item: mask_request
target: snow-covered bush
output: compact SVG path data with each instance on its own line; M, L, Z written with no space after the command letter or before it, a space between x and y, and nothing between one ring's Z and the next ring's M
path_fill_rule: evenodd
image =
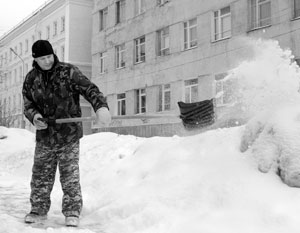
M284 183L290 186L296 187L300 187L300 104L296 105L290 105L280 108L280 110L266 112L254 118L248 122L243 133L240 148L242 152L249 150L257 162L259 170L265 173L271 171L276 171L280 176Z

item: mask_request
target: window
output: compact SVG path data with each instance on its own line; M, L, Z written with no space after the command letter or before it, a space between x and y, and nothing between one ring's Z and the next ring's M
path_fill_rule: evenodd
M186 80L185 83L185 101L186 103L190 103L198 101L198 79L192 79L190 80Z
M105 8L104 9L99 11L99 31L101 31L105 29L107 25L107 17L108 13L108 9L107 7Z
M216 105L218 106L222 106L224 105L233 103L235 101L234 92L235 88L233 87L237 84L236 79L228 77L228 74L226 73L223 73L215 75L215 81Z
M137 114L146 112L146 96L145 89L139 89L137 90L136 91L136 112Z
M61 18L61 32L64 32L65 30L65 18L63 15Z
M50 38L50 26L47 26L46 29L46 39L49 40Z
M218 40L226 38L229 38L231 35L231 17L230 6L229 6L227 7L226 7L214 12L214 36L213 40Z
M102 74L106 72L106 60L105 62L106 58L106 52L101 52L99 58L100 62L99 67L100 65L100 74Z
M57 22L55 22L57 21L53 22L53 36L56 36L57 34Z
M145 62L145 36L144 36L142 37L141 37L137 39L135 39L135 63Z
M116 68L124 68L125 66L125 43L122 44L117 46L116 47Z
M124 21L125 19L125 0L120 0L116 2L116 24L118 24Z
M126 113L126 94L124 93L120 94L118 94L117 97L117 104L118 110L117 114L120 115L125 115Z
M300 17L300 0L294 0L294 18Z
M157 48L158 52L158 56L163 56L168 55L170 54L170 50L169 45L170 47L169 40L170 42L169 33L169 27L167 27L162 29L158 31L157 32L157 38L158 44Z
M15 51L14 54L14 59L16 59L17 58L18 50L17 46L15 46L14 51Z
M138 15L143 13L144 11L145 13L145 0L134 0L135 7L134 11L135 9L135 15Z
M251 0L251 27L252 29L269 25L271 24L271 1L269 0Z
M42 37L42 32L40 31L39 30L38 35L39 41Z
M29 42L27 38L25 41L25 53L27 53L29 49Z
M20 51L19 50L19 55L22 55L23 51L23 45L20 41L19 45Z
M183 23L184 24L184 49L189 49L197 46L197 19L195 18Z
M171 0L157 0L157 5L163 5L170 1Z
M158 111L165 111L170 110L171 95L170 84L164 84L166 85L161 85L159 88L159 106Z

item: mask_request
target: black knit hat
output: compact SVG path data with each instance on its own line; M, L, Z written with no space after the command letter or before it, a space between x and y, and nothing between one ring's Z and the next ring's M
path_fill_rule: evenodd
M32 54L33 58L35 58L47 55L54 54L54 52L52 46L49 41L45 40L37 40L32 46Z

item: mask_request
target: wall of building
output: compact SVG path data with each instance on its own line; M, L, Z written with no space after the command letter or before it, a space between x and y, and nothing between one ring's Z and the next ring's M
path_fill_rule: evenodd
M198 79L198 101L214 98L216 92L215 79L217 75L225 73L236 67L241 61L251 58L253 54L249 42L251 38L277 39L281 47L291 49L296 58L299 57L299 31L300 24L298 18L294 19L293 0L287 1L274 0L270 1L271 7L271 25L251 29L251 19L249 11L251 4L248 0L216 0L206 1L192 0L185 1L171 0L158 7L157 1L145 0L145 12L139 15L134 15L134 1L126 1L125 22L115 24L116 6L116 1L110 0L103 1L96 0L93 12L92 63L92 78L102 89L108 97L109 105L113 114L117 114L117 93L126 93L126 115L134 114L135 97L134 90L141 88L146 88L147 113L157 112L158 92L160 84L170 84L171 94L171 108L169 112L176 114L180 113L176 102L185 100L185 80ZM231 29L231 37L214 41L213 28L214 12L230 5ZM197 17L197 47L188 50L184 50L183 22ZM157 56L156 51L157 30L169 25L170 43L170 54L166 56ZM146 41L146 62L134 64L134 39L145 35ZM115 46L125 42L126 50L126 67L119 69L115 69ZM106 29L99 31L99 11L106 7L108 8ZM106 51L106 71L100 75L99 68L100 59L98 55ZM224 106L216 108L217 116L225 117L217 113L223 111Z

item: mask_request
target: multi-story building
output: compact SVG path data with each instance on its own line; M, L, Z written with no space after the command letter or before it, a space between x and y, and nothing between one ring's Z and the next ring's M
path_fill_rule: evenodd
M76 65L99 86L101 91L107 96L112 115L157 114L179 114L178 101L195 102L214 98L216 117L222 118L220 109L226 108L229 101L227 87L224 78L231 69L236 67L241 60L248 58L249 52L243 38L271 38L277 40L282 48L290 48L296 59L300 58L300 45L297 41L300 36L300 0L190 0L52 0L6 34L0 38L0 74L1 78L0 91L1 119L15 119L9 116L15 115L16 120L9 123L14 126L20 125L22 102L20 92L23 76L30 68L32 60L30 51L32 43L39 38L50 39L59 58ZM149 134L161 134L170 135L179 128L168 127L169 119L150 120L154 123L165 123L159 126L160 131L155 130L154 125ZM132 132L126 125L134 127L138 120L124 122L114 120L114 126L110 127L110 131ZM90 113L89 104L83 104L86 114ZM134 132L139 136L144 133Z
M236 67L241 60L247 58L248 54L245 43L242 37L251 37L272 38L279 41L280 45L291 49L296 58L300 57L300 43L297 43L300 35L300 0L282 0L176 0L95 0L93 15L92 59L92 79L107 93L109 106L114 115L125 115L149 113L170 113L179 114L178 101L188 102L194 102L211 99L217 96L215 100L215 109L217 117L221 117L218 110L225 107L227 103L226 86L223 81L228 71ZM116 131L121 128L117 126Z
M33 61L31 51L31 47L34 42L39 39L44 39L49 40L52 44L55 52L61 61L69 62L79 67L82 72L88 77L91 77L91 45L93 0L52 0L47 2L15 27L0 38L0 100L1 112L0 114L1 124L11 127L21 127L22 119L26 127L30 129L32 125L23 117L22 110L22 97L21 92L23 80L27 72L31 69ZM90 108L88 104L82 103L84 115L90 114Z

